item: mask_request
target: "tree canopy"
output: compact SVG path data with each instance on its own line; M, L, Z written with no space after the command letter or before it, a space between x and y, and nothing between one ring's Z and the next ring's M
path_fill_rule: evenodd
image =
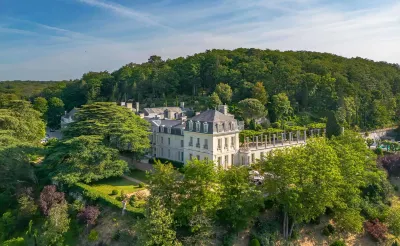
M53 143L54 146L50 146L48 152L49 152L45 159L44 164L51 168L51 176L56 180L68 184L73 184L79 182L88 183L110 177L121 176L127 169L127 163L124 161L119 159L119 153L117 149L111 148L103 145L101 136L80 136L64 141Z
M98 102L93 104L85 105L79 109L75 116L77 120L69 125L63 132L66 139L84 135L96 135L101 137L106 146L113 147L121 151L126 151L133 152L139 155L144 153L146 149L150 147L149 135L148 128L149 126L147 122L134 114L127 108L119 106L115 103Z

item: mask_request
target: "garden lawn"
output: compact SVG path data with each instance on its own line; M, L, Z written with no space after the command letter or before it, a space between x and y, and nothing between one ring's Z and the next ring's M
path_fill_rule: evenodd
M117 177L119 178L112 178L104 180L103 180L89 184L92 188L105 195L106 195L110 196L113 190L117 190L119 194L111 196L112 197L116 197L120 194L122 190L126 193L124 194L129 194L137 191L142 189L143 188L139 188L138 184L128 180L121 177Z
M148 178L146 177L146 173L147 172L143 171L136 169L137 170L133 170L126 175L141 181L145 183L149 182L148 181Z

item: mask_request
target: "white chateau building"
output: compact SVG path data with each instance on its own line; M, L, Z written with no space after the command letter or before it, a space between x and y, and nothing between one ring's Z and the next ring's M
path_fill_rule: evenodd
M151 123L151 149L150 153L152 157L168 159L174 161L185 163L189 160L196 158L199 160L209 160L224 168L228 168L233 165L248 165L256 162L257 159L261 159L270 151L274 149L304 144L307 137L306 131L301 131L266 135L262 136L258 136L251 140L249 138L245 139L244 143L240 144L239 139L239 134L243 127L243 122L238 122L232 115L228 114L228 107L225 105L220 105L217 110L208 110L198 114L188 120L180 111L175 108L168 109L168 107L147 109L148 112L155 112L163 117L143 117ZM318 128L318 132L310 131L310 134L321 135L322 131ZM179 114L170 114L171 111L177 112Z

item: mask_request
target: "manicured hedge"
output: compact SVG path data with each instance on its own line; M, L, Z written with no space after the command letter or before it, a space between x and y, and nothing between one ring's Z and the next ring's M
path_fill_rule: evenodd
M86 184L82 183L76 183L74 187L72 188L74 188L78 191L85 197L89 199L97 202L106 206L108 206L118 208L122 210L123 206L122 207L122 202L118 201L113 198L98 191L92 187ZM127 204L126 209L127 212L131 213L131 214L139 217L143 217L143 209L138 208L134 208Z

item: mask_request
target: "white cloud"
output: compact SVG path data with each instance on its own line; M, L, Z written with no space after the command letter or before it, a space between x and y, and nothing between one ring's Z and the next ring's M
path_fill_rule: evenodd
M147 14L125 6L98 0L79 0L92 6L101 8L122 16L106 26L98 26L90 27L90 35L85 32L77 32L47 25L41 27L55 33L55 43L59 37L59 42L50 47L17 46L4 52L0 58L0 80L11 79L67 79L78 78L87 71L114 70L129 62L143 63L150 55L157 54L165 58L174 58L180 56L185 56L215 48L232 49L242 47L268 49L293 50L307 50L333 53L349 57L358 56L376 60L382 60L394 63L400 63L400 3L393 2L381 6L348 10L343 6L322 4L317 0L288 0L280 1L254 0L245 5L243 0L225 0L211 7L197 4L195 8L189 4L178 6L167 6L168 0L164 1L159 5L152 5L154 9L149 8ZM17 50L21 53L35 54L29 59L11 64L1 64L1 57L10 56ZM120 33L125 39L118 38L118 34L111 37L104 34L113 32ZM147 30L133 25L138 22L149 26ZM158 8L163 5L164 13ZM68 40L68 48L63 44ZM171 26L175 29L160 27ZM233 14L230 18L227 13Z

